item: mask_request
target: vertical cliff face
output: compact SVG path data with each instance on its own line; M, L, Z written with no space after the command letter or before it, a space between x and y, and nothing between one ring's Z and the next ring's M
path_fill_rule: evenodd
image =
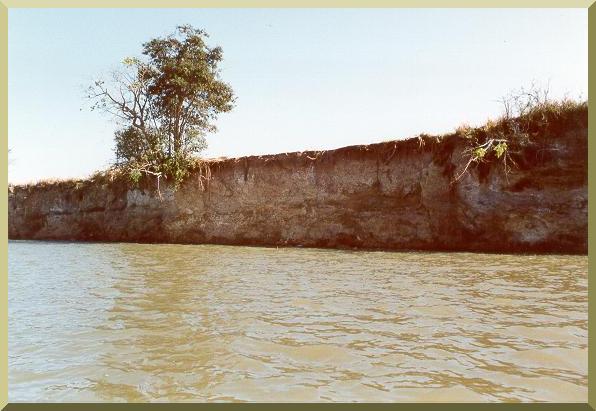
M587 115L587 111L578 114L578 119L539 144L515 152L517 165L507 175L500 163L488 162L473 166L459 179L454 180L467 162L466 140L455 134L441 139L423 138L344 148L332 151L294 153L211 161L211 179L197 172L175 191L163 180L158 193L154 180L148 179L137 189L124 181L92 180L10 187L9 196L9 239L30 239L281 245L398 249L587 253Z

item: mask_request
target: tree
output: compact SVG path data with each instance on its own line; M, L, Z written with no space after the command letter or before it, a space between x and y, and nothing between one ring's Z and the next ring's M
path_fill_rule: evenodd
M142 172L162 176L174 175L176 182L185 174L182 169L190 158L206 148L205 133L217 131L214 122L219 114L232 110L235 99L232 88L220 79L219 63L223 60L223 53L220 47L210 47L206 44L207 32L186 25L177 27L174 33L164 38L155 38L143 44L144 59L133 57L124 59L122 69L113 73L110 83L98 80L90 87L88 97L93 101L92 110L98 109L110 114L118 120L121 126L115 134L117 164L128 167L137 178Z

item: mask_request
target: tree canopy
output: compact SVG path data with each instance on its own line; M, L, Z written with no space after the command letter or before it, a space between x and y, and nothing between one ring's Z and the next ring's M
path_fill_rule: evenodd
M142 172L162 176L174 175L177 181L182 174L180 169L191 157L206 149L205 134L217 131L214 122L219 114L232 110L235 99L232 87L220 79L219 63L224 59L221 47L209 47L206 42L208 35L205 31L186 25L177 27L174 33L166 37L153 39L143 44L142 58L128 57L123 60L121 69L113 73L109 82L99 80L90 85L88 96L92 101L92 110L101 110L114 116L121 124L115 135L117 164L128 167L138 177Z

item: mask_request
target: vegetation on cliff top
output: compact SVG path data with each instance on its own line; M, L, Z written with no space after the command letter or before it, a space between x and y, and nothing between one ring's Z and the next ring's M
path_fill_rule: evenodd
M230 111L233 107L234 97L232 88L221 80L218 66L224 55L220 47L210 47L206 45L207 33L187 25L178 27L174 33L164 38L155 38L143 44L143 58L124 58L121 71L113 73L111 81L96 80L89 88L87 97L92 101L92 110L99 110L112 116L119 122L120 127L115 134L116 169L127 174L134 183L138 183L143 175L156 176L158 183L160 178L172 179L175 186L181 183L191 169L201 166L197 155L206 148L205 133L217 131L214 122L219 113Z
M208 48L205 41L208 36L204 31L188 26L179 26L175 33L163 38L155 38L142 45L144 58L124 58L122 71L114 73L111 82L97 81L89 88L88 98L93 101L92 109L97 109L110 114L119 121L121 127L115 133L116 162L107 174L119 176L126 175L136 186L144 175L156 177L158 194L161 177L173 181L174 189L193 172L198 171L200 185L211 177L209 163L197 157L206 147L205 134L217 130L213 123L218 114L232 109L234 101L233 91L229 85L220 80L218 66L223 56L221 47ZM501 117L480 127L460 126L452 136L465 139L464 164L451 165L449 172L453 182L459 181L471 168L500 163L506 176L516 167L529 148L537 146L548 134L564 133L568 120L579 110L587 110L587 103L568 99L554 100L549 98L548 90L532 86L513 92L502 99L504 112ZM442 141L445 136L438 136L432 145ZM419 138L420 146L426 142ZM321 156L316 154L313 160Z
M507 176L524 156L529 148L546 149L545 142L552 138L560 137L570 126L570 122L576 122L578 118L577 114L581 112L587 113L587 101L578 101L567 98L560 100L553 100L549 98L548 89L542 89L533 85L528 88L522 88L509 94L502 99L504 114L497 120L489 120L484 126L473 128L466 125L461 126L456 130L455 135L466 140L467 146L464 152L468 159L459 173L455 176L454 181L458 180L468 171L471 166L489 162L501 163L504 172Z
M452 133L439 136L420 135L416 138L355 147L368 151L374 146L392 144L392 149L389 158L393 158L406 147L410 150L432 150L435 154L435 160L446 167L445 171L455 183L471 170L476 169L480 175L485 174L493 167L500 167L506 176L517 168L528 169L542 159L555 155L553 144L560 140L571 130L587 126L587 102L569 99L555 100L549 99L547 91L532 87L514 92L502 99L504 111L502 116L479 127L460 126ZM87 179L55 180L44 180L31 185L37 187L49 187L57 184L70 187L76 190L91 185L118 182L128 185L136 170L152 178L154 174L135 168L135 162L127 163L118 163L107 170L97 172ZM168 162L158 163L155 168L149 170L167 178L172 176L167 169L180 171L183 177L193 174L203 189L211 176L211 165L226 160L216 159L202 159L188 155L182 164L171 166ZM351 149L347 147L339 150L293 153L308 161L318 161L333 153ZM454 147L461 146L462 141L465 148L460 153L464 160L456 165L451 162ZM159 177L152 182L150 178L143 184L147 187L157 187L159 192ZM276 156L285 159L291 152ZM262 156L267 161L276 155ZM138 145L146 144L139 140ZM229 159L236 162L241 159Z

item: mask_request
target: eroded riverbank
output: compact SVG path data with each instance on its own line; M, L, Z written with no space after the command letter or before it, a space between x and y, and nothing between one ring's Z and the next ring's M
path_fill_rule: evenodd
M482 161L462 173L469 158L469 140L456 133L442 138L425 137L318 152L287 153L209 161L209 174L196 172L176 191L163 179L158 192L155 179L148 178L138 187L133 187L130 182L99 177L93 179L9 187L9 239L20 239L178 243L205 243L272 246L281 245L313 247L471 251L522 253L587 253L587 108L580 108L558 123L549 126L522 148L509 147L515 163L507 174L500 160Z

